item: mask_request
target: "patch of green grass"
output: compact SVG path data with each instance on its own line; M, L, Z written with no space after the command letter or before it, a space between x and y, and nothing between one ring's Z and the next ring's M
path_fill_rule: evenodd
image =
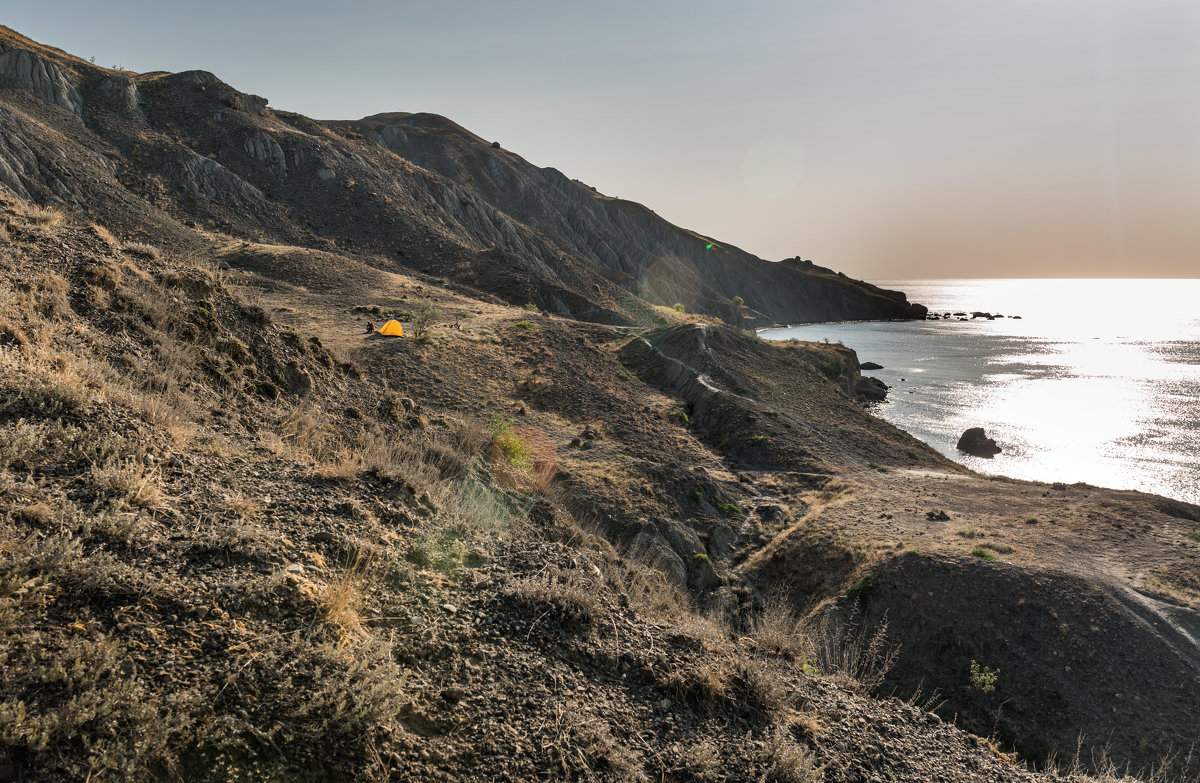
M622 366L617 369L616 373L619 379L624 381L628 381L632 380L633 376L626 368Z
M515 328L526 331L532 331L538 329L538 325L534 322L529 320L522 320L516 322L513 324Z
M915 460L919 459L919 455L917 451L910 449L906 449L905 453L909 458Z
M539 313L540 311L539 307L535 304L531 302L524 305L524 310L535 313Z
M690 418L685 411L677 410L668 414L670 418L684 425L690 424Z
M872 462L867 465L871 469L881 473L889 473L893 472L892 469Z
M709 563L710 559L707 554L703 553L694 553L693 558L696 562L703 563Z
M981 547L977 547L970 553L973 555L984 560L989 562L997 560L996 555Z
M678 302L672 305L672 309L680 313L684 313L686 310L685 306L681 303Z
M751 446L763 444L770 441L770 435L761 434L748 437L746 440L746 444Z
M1200 531L1188 531L1184 533L1184 536L1194 541L1200 542Z
M862 600L867 600L882 584L878 576L872 573L866 573L853 585L846 590L846 597Z
M701 504L705 502L705 497L703 493L699 490L695 490L693 493L693 498L696 503Z

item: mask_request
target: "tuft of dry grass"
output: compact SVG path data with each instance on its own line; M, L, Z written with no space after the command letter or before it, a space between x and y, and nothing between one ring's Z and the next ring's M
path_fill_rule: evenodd
M31 348L29 337L21 327L9 319L0 317L0 348L7 347L12 347L25 354L29 353Z
M773 596L767 599L764 609L751 622L751 635L760 650L790 660L805 661L811 659L815 651L815 646L807 631L804 621L799 617L782 596Z
M119 248L120 244L119 240L105 227L93 222L89 227L90 232L111 248L115 249Z
M566 571L553 566L534 576L514 580L505 591L514 599L531 607L542 615L552 616L556 621L577 624L590 624L603 613L604 609L597 597L599 586L587 573L575 570Z
M849 690L867 694L880 685L897 660L899 653L899 647L887 641L887 621L882 622L873 627L867 625L855 610L846 621L827 614L811 626L809 633L814 642L815 652L814 661L823 676Z
M123 499L133 505L149 509L157 509L164 506L167 498L156 466L147 466L142 458L134 457L121 458L117 457L100 464L92 464L89 474L89 480L92 486L105 494Z
M62 210L51 206L29 205L26 210L26 215L37 229L48 232L62 225L65 221L65 215Z
M784 730L776 729L769 737L763 756L763 762L766 768L765 780L774 783L815 783L824 779L824 768L817 765L810 752L798 743Z
M127 254L153 261L161 259L161 251L155 246L144 242L132 241L121 243L121 250Z
M732 690L731 675L723 660L703 659L687 665L673 668L659 678L659 686L677 698L706 709L714 709L730 702Z
M325 621L338 630L339 636L339 646L344 647L370 636L363 625L361 611L365 600L364 593L373 558L360 552L343 572L338 580L324 585L319 594L319 601Z

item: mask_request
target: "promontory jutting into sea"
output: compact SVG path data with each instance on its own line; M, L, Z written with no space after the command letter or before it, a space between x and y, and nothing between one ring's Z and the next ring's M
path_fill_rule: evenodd
M1200 315L1200 280L1030 280L885 281L880 286L906 291L910 300L926 304L939 320L819 324L761 332L766 339L832 340L856 349L860 361L883 364L882 369L868 371L891 387L887 400L875 412L949 456L983 472L1047 482L1078 482L1157 493L1195 503L1200 501ZM954 447L960 433L972 426L983 426L1003 449L992 459L967 456ZM993 315L993 319L969 317L981 310Z

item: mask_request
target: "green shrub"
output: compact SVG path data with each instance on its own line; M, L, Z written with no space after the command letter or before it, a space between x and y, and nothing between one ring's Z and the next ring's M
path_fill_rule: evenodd
M989 562L997 560L996 555L980 547L976 547L971 554L984 560Z
M681 303L678 302L672 305L672 309L680 313L686 312L685 306Z
M821 366L821 371L827 378L832 379L839 377L844 371L845 367L843 358L839 355L835 354L827 359Z
M970 660L969 688L974 691L984 694L990 694L995 691L999 670L990 668L986 666L981 666L976 660Z
M514 327L521 330L530 331L536 330L538 326L535 322L528 320L522 320L514 323Z
M496 414L492 417L490 425L493 442L505 456L509 463L531 476L535 474L535 469L531 458L532 453L529 448L513 430L512 423L500 414Z
M729 502L722 502L717 505L718 510L727 518L741 519L745 519L745 512L736 504Z
M530 312L536 313L540 312L539 306L531 302L524 305L524 309Z

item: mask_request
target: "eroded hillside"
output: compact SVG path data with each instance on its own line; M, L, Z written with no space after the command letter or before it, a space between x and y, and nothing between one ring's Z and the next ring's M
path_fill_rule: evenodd
M417 121L429 159L403 159L352 129L274 112L205 74L115 74L8 35L3 46L0 250L0 780L642 780L701 781L1044 780L1054 771L1115 781L1124 767L1146 779L1195 778L1200 509L1151 495L978 477L872 415L855 354L839 345L769 344L713 319L680 313L611 274L583 238L539 233L496 194L466 189L436 162L446 149L480 152L453 127L438 148L426 117ZM374 333L386 318L403 322L403 339ZM512 173L539 187L535 171L511 155Z

